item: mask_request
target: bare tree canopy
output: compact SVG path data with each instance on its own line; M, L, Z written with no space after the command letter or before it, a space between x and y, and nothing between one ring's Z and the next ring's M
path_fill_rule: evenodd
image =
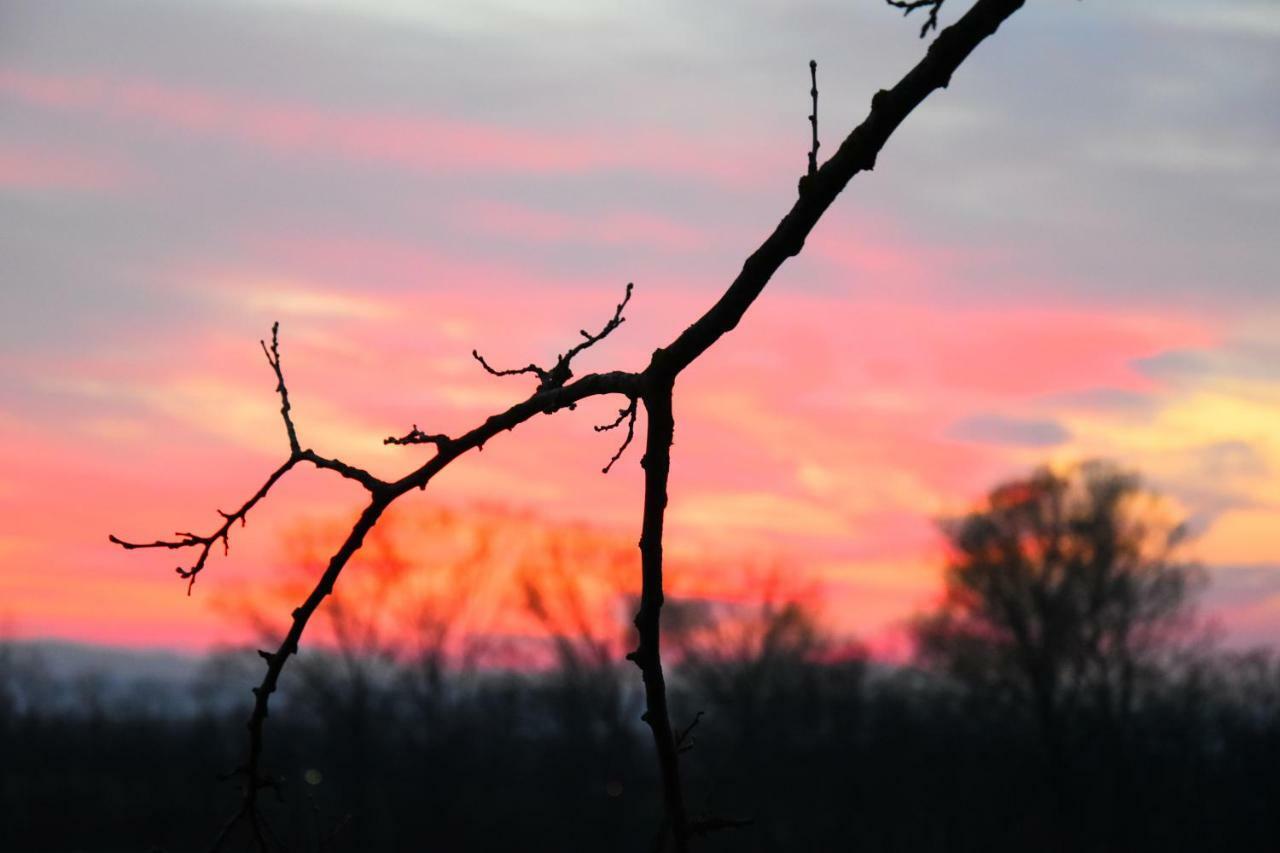
M1157 496L1145 488L1137 475L1107 463L1093 460L1059 473L1046 467L993 488L975 511L942 524L951 553L945 576L945 596L938 609L913 625L921 660L990 695L1003 695L1031 710L1050 749L1060 749L1064 716L1085 708L1119 724L1132 713L1145 677L1176 649L1190 627L1192 596L1204 580L1198 566L1180 556L1187 529Z

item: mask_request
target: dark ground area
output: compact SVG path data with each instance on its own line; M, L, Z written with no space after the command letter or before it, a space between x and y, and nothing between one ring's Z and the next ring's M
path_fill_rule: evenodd
M691 816L750 819L750 825L696 840L695 851L1111 852L1280 851L1280 659L1274 653L1224 651L1193 609L1206 580L1198 564L1178 559L1184 526L1151 510L1137 477L1105 463L1089 463L1065 475L1046 469L996 487L974 511L942 526L951 543L941 601L910 623L914 663L889 667L823 630L815 608L777 578L755 584L759 602L670 599L663 613L671 712L677 733L693 726L680 766ZM307 649L289 665L271 707L262 766L279 784L263 794L273 850L324 853L392 851L656 851L662 811L638 672L622 659L635 638L626 621L637 605L624 582L632 553L572 549L572 537L520 556L530 569L515 588L539 632L507 635L455 633L475 559L465 552L424 599L415 563L378 539L362 575L373 587L350 586L324 608L335 652ZM111 675L103 650L82 649L80 669L59 666L57 649L0 643L0 852L205 851L238 805L238 780L220 781L244 756L250 687L262 678L263 663L252 650L224 653L199 664L161 655L138 659L133 676ZM266 646L276 648L282 630L254 616ZM392 631L387 616L397 602L408 615ZM249 849L243 826L226 849Z
M1124 721L1100 719L1083 711L1066 722L1063 748L1052 760L1034 720L1019 706L910 669L888 670L859 660L815 662L782 650L742 660L692 661L675 674L677 721L705 711L684 764L694 811L753 819L753 825L704 839L697 847L711 851L855 850L876 851L1272 851L1280 848L1280 673L1266 656L1216 656L1164 678ZM283 779L281 799L268 795L271 826L284 849L314 851L651 851L660 813L647 730L639 723L640 697L634 671L572 662L544 675L445 675L438 668L313 657L299 670L269 724L268 766ZM236 805L236 784L217 779L241 759L246 709L227 700L246 695L254 661L232 654L207 667L182 704L144 683L105 701L90 686L43 681L36 663L10 653L0 695L0 849L7 851L191 851L205 849Z

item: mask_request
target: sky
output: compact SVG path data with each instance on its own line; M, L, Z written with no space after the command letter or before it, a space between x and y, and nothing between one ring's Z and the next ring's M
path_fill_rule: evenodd
M580 359L582 369L638 369L711 303L792 202L808 151L808 59L818 60L823 153L863 117L873 92L896 81L923 53L918 26L872 0L678 3L350 0L62 1L0 4L0 617L11 634L196 651L248 636L224 602L290 575L290 531L338 529L358 511L361 495L320 472L291 473L186 596L171 553L113 550L107 533L140 540L217 527L216 509L237 507L288 454L272 377L257 343L276 320L302 444L394 477L422 463L430 449L383 447L381 438L412 426L456 434L529 394L527 380L486 377L469 355L474 347L502 366L549 360L608 317L628 281L636 285L623 327ZM815 594L836 630L891 648L906 618L938 598L943 552L936 521L970 507L992 484L1037 466L1103 456L1139 470L1193 526L1190 554L1210 571L1204 609L1233 644L1280 641L1280 6L1272 0L1041 0L1019 12L898 130L872 172L858 176L738 327L680 379L668 525L674 585L730 598L768 567ZM617 438L590 428L613 417L616 403L599 400L525 426L456 463L399 513L467 512L631 541L638 532L641 485L636 451L603 477Z

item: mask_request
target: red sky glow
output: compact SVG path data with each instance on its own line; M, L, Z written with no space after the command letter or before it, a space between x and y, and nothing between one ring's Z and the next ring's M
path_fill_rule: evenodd
M216 526L215 509L237 507L288 453L272 376L257 346L276 320L302 444L394 477L421 463L424 451L381 444L412 425L454 434L523 398L530 382L486 376L469 355L474 347L500 367L549 360L607 318L629 280L636 286L625 324L574 369L638 368L708 306L790 203L807 145L807 59L819 59L824 153L922 49L911 28L879 8L827 10L860 44L848 45L811 21L780 32L766 3L716 4L672 29L657 11L557 3L515 25L500 1L408 12L394 4L261 2L151 7L148 40L90 3L66 22L40 4L8 12L11 48L0 59L0 255L6 258L0 363L0 624L13 634L197 651L253 636L245 613L287 599L359 504L349 485L317 472L293 472L216 554L189 598L172 568L184 555L113 549L108 532L139 540ZM1034 8L903 126L873 173L859 176L741 324L680 379L669 514L672 597L748 602L768 575L811 600L838 635L899 654L903 622L938 595L942 555L936 520L969 507L990 485L1039 465L1106 456L1138 469L1193 525L1192 554L1211 571L1205 610L1235 643L1280 640L1280 306L1274 236L1280 216L1279 110L1242 110L1211 140L1198 132L1221 108L1194 71L1212 56L1240 99L1273 104L1280 67L1275 34L1209 29L1153 9ZM393 546L469 629L503 635L537 631L519 597L521 572L543 573L552 546L602 569L592 608L630 593L641 499L637 449L603 477L618 436L591 430L616 415L615 401L590 400L575 411L535 420L457 463L397 511ZM482 535L498 544L462 574L441 573ZM376 555L351 567L353 590L379 579Z

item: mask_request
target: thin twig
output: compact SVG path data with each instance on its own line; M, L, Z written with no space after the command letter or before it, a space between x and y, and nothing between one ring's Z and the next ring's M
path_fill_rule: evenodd
M282 404L281 413L286 427L291 454L296 456L300 451L300 446L295 427L290 414L291 409L286 386L282 371L278 341L279 322L275 321L272 326L271 345L269 349L265 341L260 341L264 353L277 378L277 391L280 395Z
M525 374L535 374L544 385L550 381L550 372L544 370L537 365L532 363L524 367L509 369L497 369L491 366L477 350L473 349L471 354L490 375L501 377Z
M694 719L682 730L679 731L676 736L676 744L678 747L683 746L689 738L693 730L699 723L705 712L700 709L695 715Z
M429 434L422 431L414 424L411 431L400 437L391 436L383 440L384 445L405 445L432 444L440 447L448 444L451 440L446 434Z
M818 164L817 158L820 145L818 138L818 92L816 80L816 72L817 64L815 60L810 60L811 83L812 112L809 118L812 133L811 148L808 157L808 177L816 175Z
M176 539L147 542L128 541L111 534L108 540L128 550L147 549L171 549L200 548L195 562L188 567L178 566L174 570L180 577L188 581L187 592L190 596L197 577L205 567L214 545L222 543L224 554L229 553L229 531L236 522L244 526L248 514L282 477L300 462L307 462L321 469L330 470L359 483L372 493L384 490L387 484L364 470L336 459L321 456L310 449L304 450L300 448L295 427L290 414L291 408L282 368L278 338L279 322L273 324L270 348L263 339L260 344L277 380L277 391L281 399L281 413L290 445L290 456L277 469L270 474L262 486L233 513L217 510L224 522L210 534L202 535L187 531L175 531Z
M218 510L223 519L223 524L211 534L201 535L189 532L176 532L177 540L157 540L150 542L137 542L127 541L112 534L108 537L111 542L127 550L160 548L173 550L195 547L200 548L197 558L190 567L179 566L174 569L177 574L188 581L186 592L190 595L197 577L204 568L214 545L221 541L225 554L229 552L229 531L237 521L243 526L248 513L270 490L275 483L300 460L296 457L292 457L271 474L260 488L235 512L229 513Z
M920 38L924 38L931 29L936 30L938 26L938 14L945 0L886 0L887 4L892 7L904 10L904 17L910 15L914 10L928 8L929 12L920 32Z
M618 428L626 419L627 425L626 436L618 449L603 469L601 473L608 474L613 466L621 457L633 440L637 414L637 398L632 398L628 406L619 410L618 418L609 424L593 426L594 431L599 432L609 431Z
M548 390L561 387L573 376L570 364L573 358L580 353L606 337L625 321L623 312L633 293L633 283L629 282L626 286L623 300L616 306L614 315L608 320L599 333L592 334L584 330L580 330L583 341L570 348L566 353L557 357L555 365L548 370L532 363L520 368L498 370L492 367L477 350L472 349L472 355L489 374L500 377L527 374L534 374L539 380L539 390Z

